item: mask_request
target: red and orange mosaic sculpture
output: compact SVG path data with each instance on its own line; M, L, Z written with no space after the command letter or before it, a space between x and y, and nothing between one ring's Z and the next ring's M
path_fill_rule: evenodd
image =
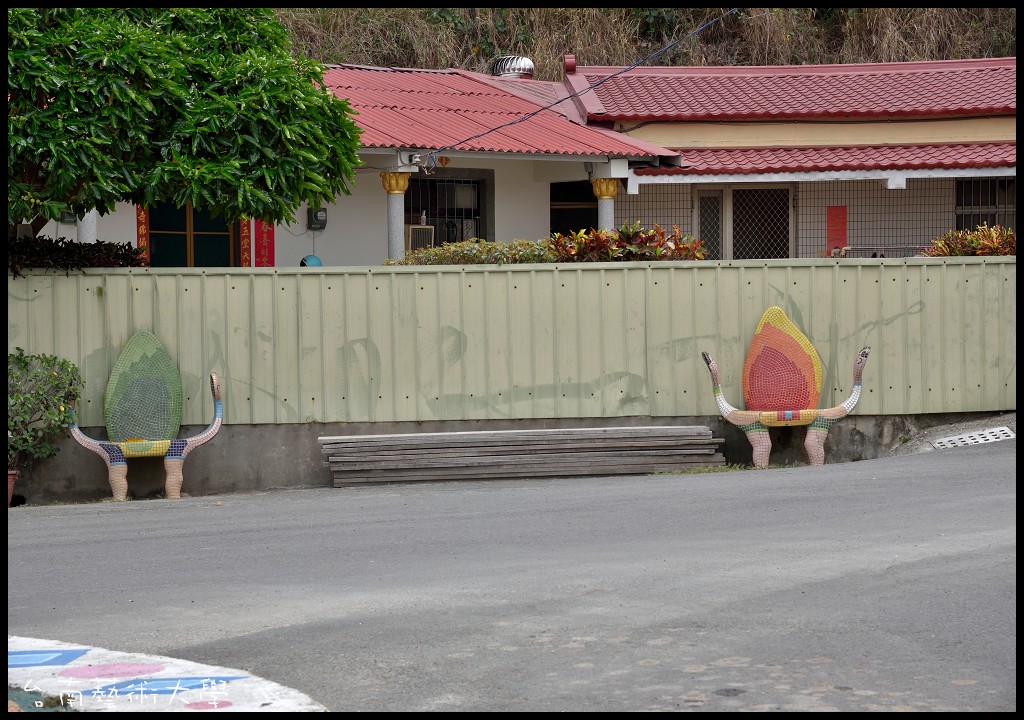
M726 401L721 388L718 368L713 358L706 352L701 353L711 373L716 404L723 418L743 430L752 446L754 467L768 467L771 448L769 427L808 425L804 446L810 465L824 465L824 445L830 427L853 410L860 398L862 375L870 350L868 345L861 349L854 362L854 383L850 396L839 406L817 410L821 392L823 371L820 357L809 340L779 307L774 306L765 311L754 334L743 369L743 392L747 410L739 410Z

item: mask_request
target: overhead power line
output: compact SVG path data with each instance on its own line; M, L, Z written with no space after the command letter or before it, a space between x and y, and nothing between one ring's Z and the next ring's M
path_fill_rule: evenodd
M525 121L572 98L578 97L598 87L613 78L661 56L679 44L694 37L707 28L721 21L726 17L738 11L740 8L732 8L716 18L710 20L684 36L671 42L657 51L607 76L583 89L537 109L518 118L438 149L426 153L427 160L423 164L428 172L436 166L438 156L465 143L475 140L497 131Z

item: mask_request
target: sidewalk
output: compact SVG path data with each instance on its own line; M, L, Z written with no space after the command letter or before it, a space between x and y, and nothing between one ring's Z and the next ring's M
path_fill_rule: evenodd
M162 656L138 655L48 640L8 636L8 655L9 711L44 712L181 712L218 710L232 712L328 712L326 708L297 691L238 670L199 664Z

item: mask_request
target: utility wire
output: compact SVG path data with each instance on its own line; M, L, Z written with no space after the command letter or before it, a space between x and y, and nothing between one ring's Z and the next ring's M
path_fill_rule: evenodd
M436 160L439 155L460 145L485 136L489 134L529 119L544 111L552 108L565 101L579 96L598 87L613 78L629 71L664 54L680 43L695 36L707 28L739 10L739 8L732 8L718 17L710 20L681 38L673 41L664 47L642 59L607 76L578 92L574 93L542 107L514 120L443 147L426 153L430 167L423 169L428 171L433 169L437 164Z

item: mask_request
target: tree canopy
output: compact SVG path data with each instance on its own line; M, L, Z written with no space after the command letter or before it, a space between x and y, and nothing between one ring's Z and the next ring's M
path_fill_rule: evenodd
M145 206L164 200L204 208L230 222L249 217L289 223L302 203L318 204L348 193L358 165L359 133L348 102L338 98L321 84L324 67L316 61L295 57L286 31L268 8L14 8L8 10L9 178L9 236L19 223L32 223L34 233L67 209L80 217L92 209L108 214L119 201Z

